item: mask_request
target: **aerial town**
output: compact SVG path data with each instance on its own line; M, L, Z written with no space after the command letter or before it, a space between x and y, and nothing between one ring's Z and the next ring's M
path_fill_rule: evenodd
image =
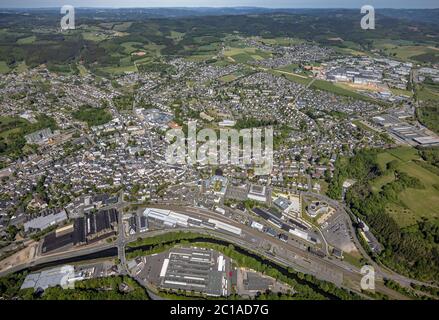
M425 160L404 158L439 145L438 132L418 120L419 101L413 98L413 88L429 81L439 83L439 64L423 66L375 52L371 55L348 55L331 47L286 37L279 43L256 36L231 35L218 45L214 62L168 55L148 68L122 72L109 77L89 71L79 60L80 73L55 72L46 64L14 72L0 73L1 146L0 161L0 276L5 277L26 270L20 290L40 297L67 293L79 282L122 277L117 291L125 295L138 294L139 286L146 289L149 298L171 298L178 296L205 298L232 297L255 299L264 295L303 298L405 299L410 290L410 298L437 297L418 288L436 283L427 277L421 278L412 273L394 272L374 258L387 254L389 243L379 232L376 223L355 206L355 192L361 193L362 169L346 175L342 165L354 167L363 150L377 150L375 156L384 163L384 168L371 165L372 187L383 194L388 184L405 181L417 190L416 180L404 170L408 161L436 173L422 181L424 190L435 190L431 201L437 198L437 168ZM274 131L273 165L268 174L257 175L252 164L172 164L167 161L167 130L186 129L191 120L200 128L219 130L271 127ZM374 265L376 277L373 293L362 287L362 266ZM137 60L148 53L136 47L130 55ZM403 209L386 204L385 209L396 215L397 210L415 210L408 206ZM93 31L96 37L114 37L114 33ZM303 288L311 283L315 291L311 294ZM438 203L431 205L425 202L436 215ZM402 151L400 156L384 150ZM257 56L248 62L245 55ZM418 222L407 219L407 226ZM244 261L252 257L253 265Z

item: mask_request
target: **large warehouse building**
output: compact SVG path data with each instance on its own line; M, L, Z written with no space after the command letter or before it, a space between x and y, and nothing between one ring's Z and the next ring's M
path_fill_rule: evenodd
M231 264L230 259L217 252L210 249L202 248L184 248L174 249L169 252L164 260L160 272L160 287L172 290L180 290L200 292L212 296L227 296L230 291L230 281L227 276L231 268Z
M196 227L207 228L230 232L236 235L241 235L242 231L241 229L215 219L199 219L191 217L187 215L168 210L152 208L147 208L144 212L144 216L148 219L162 224L167 227L173 228L180 227Z

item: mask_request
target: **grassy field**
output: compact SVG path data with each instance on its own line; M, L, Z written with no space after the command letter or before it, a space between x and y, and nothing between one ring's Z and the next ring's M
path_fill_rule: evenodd
M351 253L343 252L344 261L345 261L356 267L360 268L365 264L362 262L362 258L361 255L357 252Z
M390 88L390 90L393 94L398 95L404 96L411 97L413 96L413 92L406 90L399 89L395 88Z
M218 79L222 82L225 83L231 82L237 79L238 78L235 74L231 73L233 74L229 74Z
M338 95L340 95L350 97L357 99L375 102L375 100L356 92L354 89L351 90L345 87L340 86L328 81L322 80L317 80L313 83L312 87L322 90L334 93Z
M273 70L269 70L269 72L273 74L278 76L282 76L291 81L305 85L310 84L308 83L312 81L312 79L294 74L281 71Z
M418 100L423 101L431 100L432 101L439 101L439 85L435 84L436 85L424 83L422 85L418 85L416 88L416 95L417 93Z
M431 103L431 102L417 109L417 116L420 122L426 126L431 130L439 134L439 105L436 103Z
M437 50L428 46L399 46L395 48L388 49L387 52L399 59L406 60L422 61L425 59L421 58L427 55L427 54L431 55L434 60L434 56L439 56L439 50Z
M291 65L287 65L277 69L278 70L294 73L297 68L298 70L299 66L298 64L289 64Z
M0 61L0 74L8 73L10 70L10 69L5 61Z
M423 217L428 218L439 217L439 191L433 186L439 184L439 176L415 163L413 160L419 160L420 158L415 149L410 147L403 147L395 149L389 150L378 155L378 164L383 170L387 163L394 160L399 161L398 170L406 173L411 176L419 179L425 187L424 189L414 189L408 188L399 194L399 203L392 203L387 206L387 212L402 226L406 226L412 224ZM372 181L371 186L373 191L377 192L387 183L391 182L394 178L393 174L386 174Z
M383 39L373 40L373 47L380 50L389 55L401 60L409 60L421 62L439 62L439 49L434 47L434 43L430 44L426 44L420 45L415 43L411 41L403 40Z
M415 149L410 147L399 147L401 148L393 149L388 151L391 155L397 158L402 161L407 162L415 159L419 159L420 157Z
M267 39L264 38L259 40L264 44L273 45L287 46L292 45L296 45L305 42L304 40L296 38L290 38L279 37L275 38Z
M386 168L386 164L393 160L395 160L395 157L390 154L389 152L384 152L386 153L382 153L378 154L377 159L377 161L379 165L381 170L385 170Z
M367 54L362 51L356 50L349 48L344 48L336 47L335 49L338 53L350 55L355 56L364 56Z
M132 23L133 22L125 22L118 24L114 25L112 29L116 31L120 31L121 32L126 31L131 27Z
M343 41L338 44L335 44L331 46L333 50L334 50L338 53L356 56L361 56L368 55L368 53L364 52L361 46L358 44L354 42L350 41Z
M374 48L381 49L397 49L398 47L407 46L411 46L415 44L411 41L404 40L386 39L378 39L373 41L373 44Z
M78 70L79 70L81 76L85 76L88 75L88 71L83 65L79 64L78 66Z
M417 91L418 99L422 101L431 100L435 101L439 101L439 92L434 91L429 88L430 87L424 86L418 90Z
M390 203L386 205L386 211L391 217L395 219L400 227L406 227L415 224L418 220L415 214L412 213L411 210L401 205L401 204Z
M18 39L17 42L18 45L31 44L35 42L36 40L36 36L29 36L29 37Z
M255 61L265 59L271 56L271 54L255 48L237 48L234 47L227 49L224 53L225 56L230 58L239 63L246 63L250 61Z
M385 174L378 177L371 181L371 185L372 191L377 192L381 191L383 186L393 181L394 181L395 177L392 171L389 173Z

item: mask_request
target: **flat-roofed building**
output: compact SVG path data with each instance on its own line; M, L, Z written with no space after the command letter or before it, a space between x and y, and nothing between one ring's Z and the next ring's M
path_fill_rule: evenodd
M413 140L421 145L426 146L435 145L439 145L439 139L438 137L428 136L424 136L422 137L417 137L413 139Z
M253 184L250 187L249 193L248 194L248 198L254 200L261 202L267 202L268 198L268 191L266 186L262 186Z
M26 142L29 144L39 144L45 142L51 137L53 136L52 130L50 128L46 128L32 133L25 136Z
M57 224L67 220L67 214L64 209L59 211L48 211L43 213L39 216L28 221L24 223L25 232L28 232L36 230L40 231Z
M159 279L159 286L166 289L175 290L193 291L203 293L210 296L226 296L230 294L230 282L228 275L231 269L231 264L230 259L217 252L210 249L192 247L190 248L183 248L173 249L167 253L160 270Z
M36 273L32 273L27 276L26 277L20 289L27 289L32 288L35 290L40 289L44 290L50 287L60 286L65 287L71 287L75 281L82 280L84 278L80 275L76 275L75 272L74 267L70 265L66 265L64 266L58 267Z

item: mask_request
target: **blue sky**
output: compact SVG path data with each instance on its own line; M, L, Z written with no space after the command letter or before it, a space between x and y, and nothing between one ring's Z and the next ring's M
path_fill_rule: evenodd
M364 5L368 4L378 8L439 8L439 4L438 0L340 0L122 0L27 0L0 0L0 8L15 7L60 7L67 4L79 7L201 7L221 7L248 6L294 8L359 8Z

